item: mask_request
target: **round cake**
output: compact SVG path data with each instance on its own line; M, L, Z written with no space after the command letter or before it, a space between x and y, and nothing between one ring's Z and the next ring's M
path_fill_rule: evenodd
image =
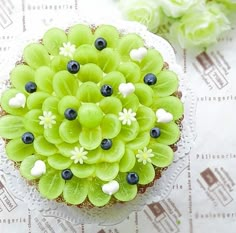
M1 101L0 136L6 140L6 153L9 159L15 162L22 176L35 186L43 198L59 200L72 205L90 205L99 207L115 202L127 202L135 198L137 194L141 193L157 179L161 170L169 166L173 161L175 145L180 137L180 127L179 123L183 115L183 105L178 96L178 77L174 71L169 70L168 63L156 49L146 46L145 42L138 34L132 33L124 34L113 26L109 25L94 26L82 24L77 24L65 30L58 28L53 28L47 31L37 43L28 44L24 49L21 61L17 61L16 65L10 73L10 88L2 94Z

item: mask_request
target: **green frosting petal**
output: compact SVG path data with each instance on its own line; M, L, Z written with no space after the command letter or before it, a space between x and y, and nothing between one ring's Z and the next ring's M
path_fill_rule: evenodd
M48 157L48 164L53 168L57 170L63 170L67 168L71 165L73 161L69 158L65 157L60 154L55 154L53 155Z
M140 103L143 105L147 106L148 108L151 104L152 105L154 98L154 93L151 87L143 83L139 83L135 84L135 94L138 98Z
M152 148L152 152L154 155L155 156L151 158L152 162L155 166L160 167L160 168L169 166L173 160L173 158L174 154L172 149L168 146L158 143L152 143L148 146L151 150Z
M43 103L42 106L42 110L44 111L51 112L55 115L59 114L58 113L58 106L59 100L58 98L54 96L52 96L48 97Z
M116 115L112 114L108 114L104 116L102 122L101 121L101 126L102 134L103 138L108 138L110 139L116 137L119 133L121 129L121 125L120 121Z
M125 146L124 142L123 142L119 140L113 140L112 143L112 147L108 150L99 149L101 150L102 158L102 160L109 163L118 162L123 156L125 152Z
M55 72L64 71L62 70L67 70L67 65L68 63L71 59L68 57L63 56L61 55L57 55L59 56L54 56L51 60L50 64L50 68Z
M0 118L0 136L5 138L8 139L13 139L19 137L21 137L25 132L26 131L23 123L23 118L18 116L6 115Z
M24 125L27 130L34 133L39 134L43 134L44 129L42 125L39 124L40 120L39 121L39 117L43 115L42 111L38 109L33 109L26 113L24 117Z
M39 136L35 138L34 143L34 148L37 153L44 156L50 156L57 153L57 149L54 145L50 143L42 136Z
M13 86L20 91L24 93L25 92L26 94L25 88L25 84L31 81L32 82L34 82L35 78L35 73L33 69L27 65L24 65L20 64L22 65L18 65L11 71L10 75L10 79L12 83Z
M120 56L118 52L110 48L106 48L99 52L98 57L98 64L102 70L106 73L113 71L115 71L118 66L119 66L120 60Z
M77 80L75 76L66 71L59 71L58 74L57 72L53 78L53 88L57 96L61 98L68 95L73 96L75 96L78 88L78 84Z
M140 132L136 137L136 138L128 143L126 144L127 148L134 150L139 150L137 149L143 148L148 144L150 140L150 136L149 132Z
M162 70L164 63L163 59L160 53L154 49L148 49L146 56L144 57L140 63L140 65L142 76L143 77L148 73L152 73L157 74Z
M126 148L125 152L121 160L120 159L119 169L120 167L120 172L127 172L131 170L134 166L136 162L136 160L134 152L130 149Z
M74 143L78 142L80 136L81 128L81 127L78 121L76 120L70 121L65 119L61 124L59 127L59 134L62 140L68 143Z
M59 130L60 122L56 122L58 123L54 124L52 128L50 128L44 129L44 136L46 140L50 143L55 144L59 144L63 142L62 138L60 137Z
M43 43L49 54L50 53L52 55L58 55L59 53L59 48L63 46L63 43L67 42L67 36L64 30L57 28L53 28L51 29L50 29L44 34L43 39Z
M95 166L93 165L85 164L81 164L77 163L79 164L73 164L70 168L72 172L76 177L81 178L85 178L89 177L93 175L95 171Z
M178 80L177 76L174 72L167 70L162 70L157 76L157 84L153 86L153 88L156 94L156 96L161 97L163 97L168 96L172 94L177 90L178 86Z
M157 142L162 144L169 145L173 144L178 140L180 136L180 132L179 127L176 123L172 122L168 122L170 123L157 123L156 126L160 129L161 133L161 134L158 138L154 139L152 139L153 143Z
M141 162L137 162L136 160L136 163L132 171L137 173L139 177L139 184L140 184L144 185L149 183L152 182L155 176L155 171L153 165L150 163L146 163L145 165Z
M99 106L103 112L103 113L107 114L111 113L112 114L118 115L118 113L122 111L122 105L121 101L117 98L113 97L108 97L104 98L100 101Z
M154 125L156 120L156 116L154 112L149 108L145 106L140 106L137 111L136 114L136 118L138 123L140 127L140 131L146 131L151 129Z
M117 46L117 42L119 38L119 33L117 29L113 26L109 25L100 25L96 30L94 34L94 38L95 40L100 37L104 38L107 42L107 47L115 47Z
M66 202L70 204L77 205L83 203L86 198L88 193L89 187L89 183L84 179L79 179L75 177L74 176L71 180L67 181L64 187L63 192L63 196Z
M158 109L162 108L166 111L172 114L175 121L181 118L183 114L183 104L177 97L171 96L167 96L169 97L165 97L157 99L153 105L152 104L152 108L155 112Z
M12 108L9 104L10 99L14 98L18 93L22 93L15 89L9 89L3 92L1 99L1 107L8 113L12 115L21 116L25 114L28 111L27 106L17 108L13 107Z
M78 72L78 77L81 82L86 82L90 81L95 83L99 83L102 79L103 77L103 72L101 68L97 65L92 63L90 63L83 65L80 69L79 74Z
M100 128L99 127L91 129L83 128L80 134L79 135L79 141L82 147L83 147L87 150L93 150L97 148L100 144L102 140L102 133Z
M117 175L119 171L119 164L117 163L100 163L96 165L96 176L100 179L104 181L110 181L114 179Z
M136 63L130 62L122 62L117 69L120 72L124 75L126 79L126 83L130 83L128 82L134 83L138 83L136 82L140 81L141 73L140 68Z
M52 83L53 77L55 73L52 69L46 66L45 66L37 69L35 73L35 82L40 91L44 91L51 94L53 91Z
M76 97L72 96L65 96L59 101L58 106L58 111L64 118L64 111L65 113L66 109L71 108L75 110L76 111L78 111L80 104L79 100Z
M86 44L91 44L93 39L93 35L90 28L87 26L82 24L78 24L69 28L68 35L68 41L70 41L70 42L78 47L81 45Z
M135 113L140 105L138 97L134 94L133 93L124 98L123 96L121 97L120 98L121 101L124 109L125 107L128 111L128 109L132 109L133 113L134 111Z
M126 180L126 173L119 173L115 180L119 183L119 191L114 194L115 198L116 198L121 201L130 201L134 199L136 197L137 193L137 185L130 185Z
M133 121L131 125L130 126L128 125L122 125L120 133L118 137L120 139L124 140L126 142L131 141L135 139L139 132L139 123L138 125L137 121Z
M91 180L89 187L88 196L90 202L94 205L98 207L104 206L105 205L110 201L111 197L110 195L106 194L102 191L102 186L105 182L102 181L97 178Z
M58 150L61 155L66 157L70 157L72 156L71 151L73 151L75 147L76 147L80 148L81 146L77 143L68 143L65 142L55 145L56 146Z
M41 177L38 186L39 190L42 196L47 198L50 199L54 199L58 197L62 192L64 188L65 184L65 182L62 178L60 172L58 172L54 170L51 170Z
M129 61L130 57L130 51L133 49L137 49L144 46L144 44L143 40L139 35L130 33L130 34L124 36L119 40L118 49L118 50L121 55L123 60L128 61Z
M95 83L91 82L84 82L79 88L77 92L76 96L81 102L96 103L100 101L102 97L101 93L100 92L99 88Z
M30 94L28 98L27 99L27 105L28 109L41 109L42 107L42 105L45 99L46 100L50 95L48 93L40 92L35 92L31 94Z
M35 162L38 160L42 160L44 159L43 156L37 155L33 155L26 157L22 162L20 166L20 172L22 176L28 180L32 180L37 179L39 178L31 175L31 170L34 166Z
M88 63L93 63L97 64L98 58L98 52L95 47L91 46L93 45L84 44L84 45L79 46L74 53L73 58L77 61L82 65L84 65Z
M7 143L6 147L6 151L7 155L10 160L18 161L22 161L23 160L27 157L33 154L34 152L34 148L32 144L24 144L20 137L15 139L13 139Z
M96 148L98 149L88 151L87 158L85 161L86 164L95 164L103 160L101 160L102 156L102 153L100 152L102 152L100 148Z
M125 83L125 78L123 74L117 71L112 71L105 75L100 83L100 86L105 85L109 85L111 86L113 91L113 95L117 94L119 90L119 86L121 83Z
M32 43L25 47L24 51L23 52L23 57L27 64L31 67L35 69L36 69L42 66L48 66L50 63L50 58L48 53L46 49L42 44Z

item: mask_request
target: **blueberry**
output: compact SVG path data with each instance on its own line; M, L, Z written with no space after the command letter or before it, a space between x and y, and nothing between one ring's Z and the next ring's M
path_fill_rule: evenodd
M101 143L101 147L103 150L107 150L111 148L112 146L112 140L110 139L103 139Z
M76 61L72 60L68 62L67 67L68 72L73 73L71 74L76 74L80 69L80 64Z
M109 96L111 96L113 94L113 90L111 86L110 85L106 85L106 84L102 86L100 92L101 90L101 94L106 97Z
M107 41L103 38L97 38L94 43L95 46L97 50L101 50L107 47Z
M29 93L31 93L36 92L37 88L37 85L33 82L29 81L31 82L26 83L25 86L25 90Z
M161 133L159 128L155 127L151 129L150 132L150 136L153 138L158 138L159 137Z
M65 180L70 180L73 176L73 174L70 169L66 169L61 172L61 177Z
M139 180L139 175L138 177L137 173L133 172L131 172L127 174L126 179L128 183L132 185L137 184Z
M64 113L65 118L69 120L73 120L76 119L77 115L77 111L71 108L67 108Z
M34 140L34 136L31 132L27 132L23 134L22 137L22 141L26 144L32 144Z
M144 78L144 83L146 83L148 85L154 85L157 81L157 77L153 74L151 73L149 73L145 75Z

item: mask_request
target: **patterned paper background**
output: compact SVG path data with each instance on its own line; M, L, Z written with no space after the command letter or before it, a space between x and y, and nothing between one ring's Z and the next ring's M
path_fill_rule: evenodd
M164 233L220 233L224 232L231 233L236 233L236 192L235 188L236 174L235 164L236 160L235 150L236 146L235 135L236 123L236 80L236 58L235 54L236 48L236 31L234 29L221 38L217 45L202 53L194 53L176 48L176 53L179 63L185 71L197 98L196 121L196 131L197 137L191 153L184 159L186 164L177 178L172 190L164 201L147 206L140 212L131 214L125 221L115 226L79 225L74 225L66 220L45 215L37 211L30 211L28 204L19 199L11 193L5 180L5 175L0 164L0 233L12 232L21 233L58 233L62 232L75 233L141 233L148 232L153 233L157 232ZM46 1L40 0L0 0L0 76L3 65L8 55L9 48L23 32L34 29L41 25L46 25L58 20L63 20L63 17L72 17L73 15L101 17L105 18L114 17L121 17L115 1L102 0L98 1L94 0L50 0Z

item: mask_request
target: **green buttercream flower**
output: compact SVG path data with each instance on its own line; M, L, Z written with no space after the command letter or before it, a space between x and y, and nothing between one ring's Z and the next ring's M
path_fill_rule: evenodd
M165 14L169 17L177 18L183 16L189 9L197 4L199 4L198 5L202 3L202 1L194 0L161 0L159 4L160 4L161 7Z
M160 24L162 20L162 13L160 9L157 1L149 0L150 1L142 0L130 0L132 1L121 0L120 2L121 8L126 18L133 21L136 21L145 25L152 32L156 33Z
M219 5L214 3L209 3L211 4L207 4L206 8L201 8L195 9L189 12L183 16L180 20L176 22L171 26L170 31L171 36L177 39L180 44L183 48L194 46L199 47L206 47L217 42L217 38L225 31L230 30L230 23L224 13L223 14Z
M137 194L139 185L127 183L127 175L131 171L139 175L139 184L144 185L151 183L155 178L155 168L160 169L169 165L173 160L173 151L170 146L178 141L181 133L176 122L162 123L156 122L156 109L165 108L173 114L174 120L181 119L183 112L183 106L180 100L172 94L178 89L178 79L176 73L164 68L164 61L160 53L152 48L146 48L146 53L137 64L129 55L143 48L145 43L138 34L127 34L121 35L117 29L110 25L101 25L95 30L86 25L78 24L73 26L67 31L57 28L50 29L43 36L42 43L32 43L26 46L23 52L24 63L16 65L10 74L11 87L4 92L1 97L1 107L7 114L0 117L0 136L10 141L6 145L6 152L9 159L19 163L21 175L28 180L36 180L40 194L49 199L63 197L66 203L77 205L89 200L94 206L103 206L110 202L111 196L101 188L113 181L119 182L119 190L114 193L114 198L120 201L131 201ZM142 78L149 72L158 76L158 82L152 85L147 85ZM99 51L94 45L95 40L102 37L107 41L107 47ZM37 87L34 92L28 92L24 87L32 82ZM154 128L159 128L162 133L158 138L149 133ZM121 84L131 87L122 92L120 88ZM70 65L72 60L77 62L75 69ZM39 160L44 165L38 169Z

